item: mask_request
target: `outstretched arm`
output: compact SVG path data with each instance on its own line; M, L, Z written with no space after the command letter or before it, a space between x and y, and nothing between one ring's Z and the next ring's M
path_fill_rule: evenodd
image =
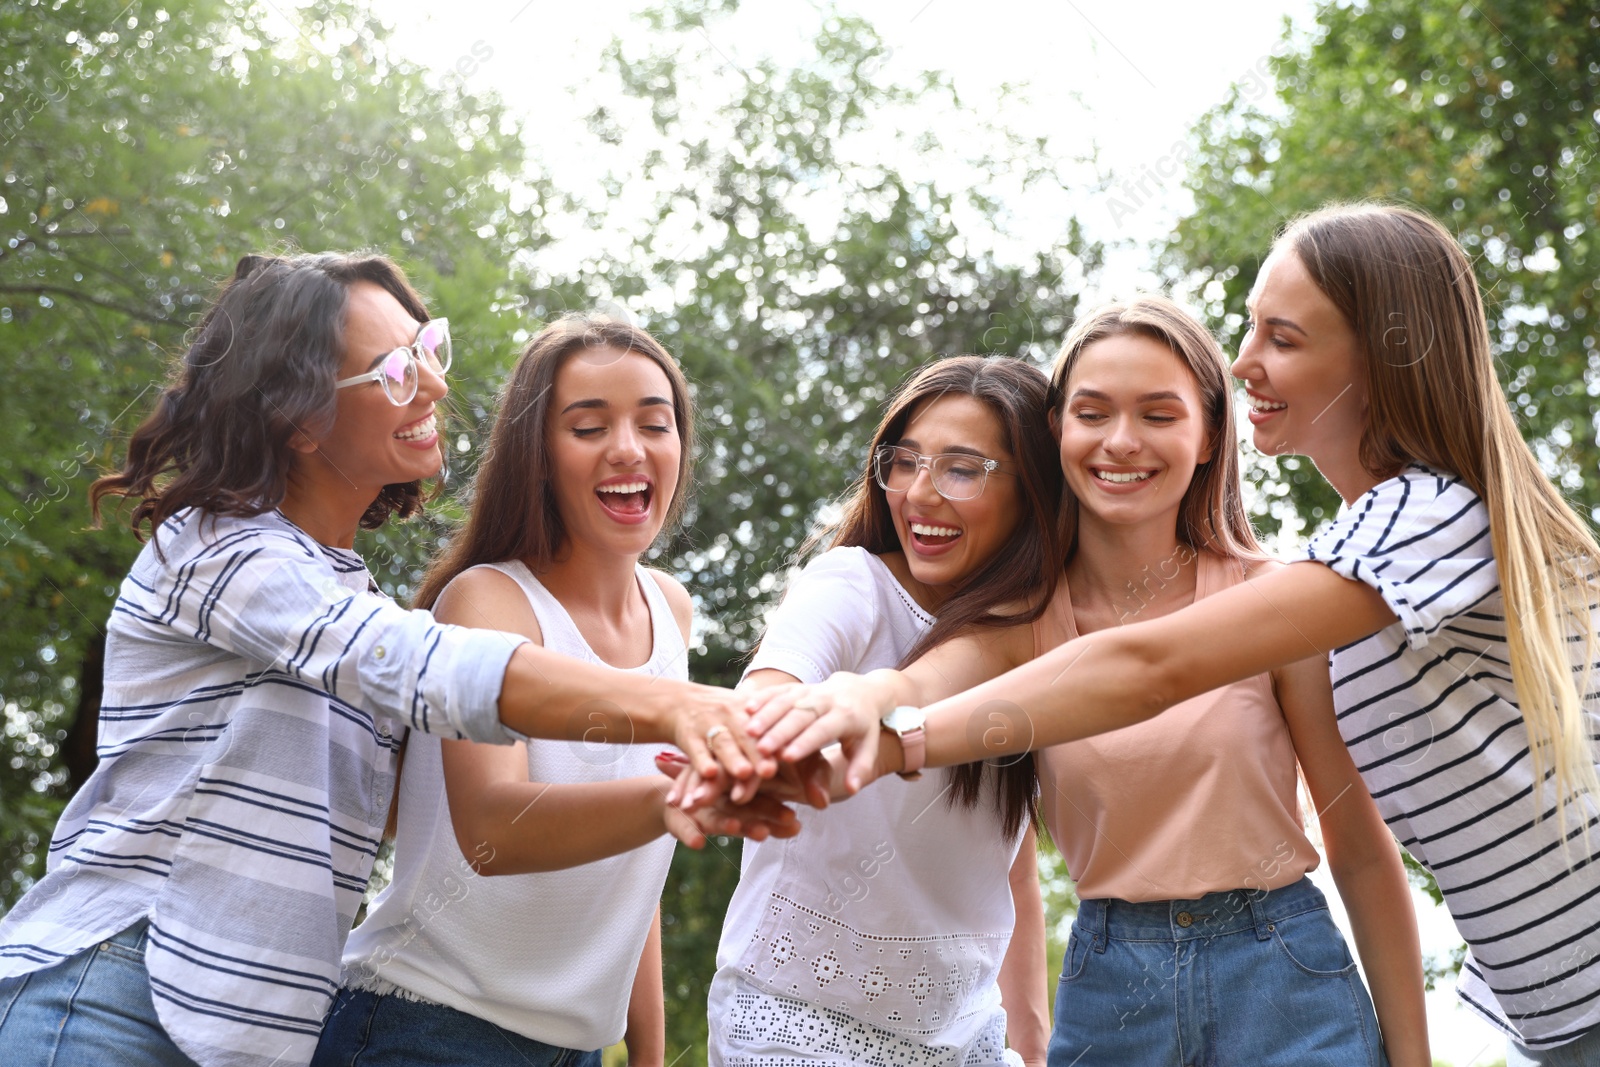
M1076 740L1139 722L1196 695L1362 639L1396 621L1393 613L1373 588L1341 577L1321 564L1306 562L1239 584L1167 616L1078 638L1009 673L929 708L929 765L949 765ZM967 730L968 724L979 719L1007 722L1012 729Z
M516 647L505 669L498 704L500 719L506 726L529 737L602 743L674 743L703 777L714 779L724 772L738 778L774 773L773 761L758 759L753 742L744 732L746 698L731 691L669 678L653 677L575 660L529 642ZM508 630L503 621L496 622L496 604L521 594L511 579L494 571L478 570L458 575L435 606L435 615L468 627ZM705 737L718 725L723 727L709 743Z
M442 742L442 769L455 834L464 855L479 857L478 870L485 875L526 873L564 869L629 851L670 832L693 847L701 847L706 833L724 833L743 828L759 836L788 836L799 828L792 812L766 797L741 814L748 826L728 828L726 816L710 809L689 816L665 804L670 782L657 774L584 784L531 782L525 745L490 745L464 741ZM524 595L509 578L493 570L474 570L456 577L435 605L436 617L443 622L494 629L530 638L518 651L542 651L540 627ZM604 736L602 709L579 707L576 716L584 742L631 739ZM585 745L593 760L621 759L624 749ZM670 681L617 671L616 678L666 686Z
M874 768L878 751L878 719L899 705L921 706L968 689L1026 662L1034 653L1032 625L1020 625L969 631L935 647L903 670L880 669L863 676L841 672L814 686L793 686L763 694L753 702L748 732L759 739L759 752L768 755L805 746L812 752L839 740L846 758L845 790L848 795L883 772ZM859 730L841 730L841 724L859 724Z
M1080 739L1142 721L1190 697L1353 642L1392 624L1396 617L1373 588L1341 577L1319 563L1303 562L1232 587L1167 616L1094 633L1075 639L991 680L927 707L927 765L945 767ZM764 737L761 746L795 761L837 740L848 746L875 746L879 718L899 693L871 675L845 699L830 701L805 717L813 719L784 746ZM876 768L877 773L899 769L897 744L892 741Z

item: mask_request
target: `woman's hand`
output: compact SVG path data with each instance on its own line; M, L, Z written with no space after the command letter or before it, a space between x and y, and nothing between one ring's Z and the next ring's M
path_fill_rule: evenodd
M708 835L736 835L758 840L793 837L801 829L794 812L775 796L761 795L744 804L734 804L726 795L713 793L706 802L692 809L676 805L669 795L664 805L663 819L668 831L690 848L700 849ZM677 752L661 752L655 759L658 771L674 779L673 791L687 779L697 787L702 781Z
M758 778L730 783L726 777L708 781L691 768L682 756L674 752L663 752L656 756L657 770L674 779L666 800L667 805L692 812L709 805L723 803L735 813L758 796L785 804L805 804L818 808L826 807L831 800L829 785L833 770L822 757L816 756L797 764L780 764L777 774L770 778Z
M709 782L690 767L686 759L674 752L664 752L657 755L655 762L659 771L675 779L667 798L668 805L692 811L724 798L736 809L758 795L786 803L799 803L821 809L830 803L831 767L822 755L814 755L796 764L780 763L774 776L730 783L725 777Z
M758 841L774 838L788 838L800 833L800 824L792 809L772 797L759 796L744 805L733 805L724 797L693 811L688 811L668 805L663 808L663 821L666 828L675 838L694 850L703 848L709 836L743 836Z
M688 699L676 699L670 711L673 743L684 753L693 769L706 781L725 780L725 784L740 783L739 796L753 795L759 778L770 777L777 771L777 761L757 750L754 738L747 731L747 695L716 687L688 684Z
M747 730L758 739L758 754L794 763L813 755L833 743L840 744L847 761L845 788L850 795L878 776L878 748L881 717L894 709L894 686L878 675L895 675L892 671L863 676L840 671L822 683L771 688L754 695L749 702L752 714Z

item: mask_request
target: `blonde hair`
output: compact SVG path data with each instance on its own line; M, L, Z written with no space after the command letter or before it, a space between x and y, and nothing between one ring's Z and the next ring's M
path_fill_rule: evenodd
M1198 466L1179 507L1178 540L1196 550L1207 549L1231 560L1254 561L1269 558L1259 544L1247 514L1240 485L1239 450L1236 445L1232 380L1226 359L1216 340L1195 318L1170 299L1156 295L1141 295L1134 300L1102 306L1075 321L1054 364L1048 402L1050 411L1059 418L1065 403L1067 382L1084 350L1094 343L1111 337L1132 335L1149 338L1164 345L1186 364L1198 383L1204 423L1213 450L1210 459ZM1060 542L1068 559L1075 553L1079 503L1071 493L1065 493L1062 504Z
M1482 499L1488 514L1492 549L1502 589L1511 672L1533 759L1535 818L1542 817L1544 782L1553 773L1562 830L1574 801L1579 828L1586 822L1582 797L1600 803L1594 743L1583 701L1598 642L1590 607L1599 592L1600 550L1589 528L1546 477L1520 433L1496 374L1484 308L1470 261L1456 241L1436 220L1414 209L1376 203L1334 204L1292 222L1277 242L1297 254L1320 289L1337 306L1364 346L1369 417L1360 444L1360 460L1369 473L1388 478L1412 460L1456 475Z

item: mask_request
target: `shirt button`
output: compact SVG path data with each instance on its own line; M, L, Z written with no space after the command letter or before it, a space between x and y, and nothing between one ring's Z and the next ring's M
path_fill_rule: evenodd
M1177 913L1176 921L1181 927L1188 928L1193 924L1194 918L1191 913L1185 911Z
M386 655L386 649L381 644L374 647L374 657L379 660L383 660Z

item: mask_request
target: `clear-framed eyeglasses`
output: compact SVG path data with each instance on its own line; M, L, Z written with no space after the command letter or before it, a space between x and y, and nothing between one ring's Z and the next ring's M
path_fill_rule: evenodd
M946 453L924 455L902 446L886 445L878 448L873 457L873 472L877 484L887 492L900 493L909 490L924 466L929 470L934 490L947 500L973 499L981 494L991 473L1010 474L1000 470L998 461L965 453Z
M404 407L417 395L419 377L418 362L425 361L434 372L442 374L450 368L452 360L452 348L447 318L437 318L421 325L412 345L399 347L379 359L375 370L336 381L336 390L373 381L379 382L391 404Z

